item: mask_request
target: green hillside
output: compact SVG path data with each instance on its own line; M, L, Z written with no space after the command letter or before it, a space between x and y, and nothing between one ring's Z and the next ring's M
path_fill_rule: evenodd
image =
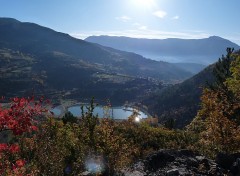
M213 77L212 73L214 65L210 65L210 66L191 78L187 80L182 83L171 86L166 88L160 92L156 93L143 101L148 107L149 112L158 116L160 121L163 123L170 119L174 119L175 121L176 127L181 128L190 123L197 114L197 110L199 109L200 103L200 95L201 97L203 87L205 87L207 82L213 82Z

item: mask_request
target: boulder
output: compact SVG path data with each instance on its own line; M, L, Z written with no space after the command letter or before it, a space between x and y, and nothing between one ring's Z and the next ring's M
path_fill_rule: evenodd
M160 150L152 154L147 157L143 160L137 162L131 167L124 170L120 175L125 176L130 176L128 175L137 176L146 176L144 175L153 176L190 176L194 175L199 176L205 175L206 176L213 176L217 175L218 176L222 176L227 173L225 170L220 167L216 162L189 150ZM236 173L239 165L236 163L233 168Z
M227 170L229 170L233 164L237 159L238 158L240 158L240 153L228 154L223 153L219 153L218 155L217 153L216 159L216 163L221 167Z

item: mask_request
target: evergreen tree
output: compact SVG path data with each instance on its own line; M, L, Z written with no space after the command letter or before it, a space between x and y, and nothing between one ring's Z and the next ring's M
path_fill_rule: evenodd
M215 82L213 84L209 85L209 88L212 89L212 90L221 88L221 89L225 90L227 89L225 84L223 83L227 80L226 79L230 77L231 75L230 69L231 63L233 60L232 54L234 50L233 48L228 48L226 49L227 53L226 56L222 55L222 56L215 65L214 69L213 70L213 74L215 78Z
M67 122L72 123L77 123L78 120L77 117L76 117L69 111L67 111L63 117L62 120L64 124L69 123Z

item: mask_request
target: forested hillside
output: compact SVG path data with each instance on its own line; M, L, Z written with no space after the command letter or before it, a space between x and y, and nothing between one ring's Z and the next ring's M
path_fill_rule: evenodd
M148 105L149 112L158 116L160 122L164 123L170 120L175 120L175 127L179 128L183 128L185 125L189 124L192 120L197 114L197 112L200 108L200 98L202 94L203 89L211 85L215 80L215 76L214 76L217 72L221 72L222 70L221 62L224 62L227 56L223 56L223 57L219 59L218 63L211 65L196 75L182 83L168 87L165 89L153 95L146 99L145 98L144 104Z
M176 67L172 64L150 60L136 54L122 51L87 42L79 39L74 38L66 34L54 31L54 30L31 23L25 23L9 18L0 18L0 60L1 66L0 85L2 88L0 91L1 95L11 97L17 95L42 94L56 99L62 96L66 98L89 98L93 96L100 99L112 98L116 102L120 104L127 100L133 100L139 96L155 89L163 82L173 83L181 81L191 76L193 74ZM119 94L123 95L120 98Z

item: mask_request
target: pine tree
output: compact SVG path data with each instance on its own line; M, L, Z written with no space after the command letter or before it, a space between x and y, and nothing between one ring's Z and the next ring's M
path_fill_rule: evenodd
M209 88L213 90L221 88L221 89L225 90L227 89L225 84L223 83L227 80L226 79L230 77L231 75L230 69L231 63L233 60L232 54L234 50L233 48L228 48L226 49L227 53L226 56L222 55L222 56L215 65L214 69L213 70L213 74L215 78L215 82L213 84L209 85Z

